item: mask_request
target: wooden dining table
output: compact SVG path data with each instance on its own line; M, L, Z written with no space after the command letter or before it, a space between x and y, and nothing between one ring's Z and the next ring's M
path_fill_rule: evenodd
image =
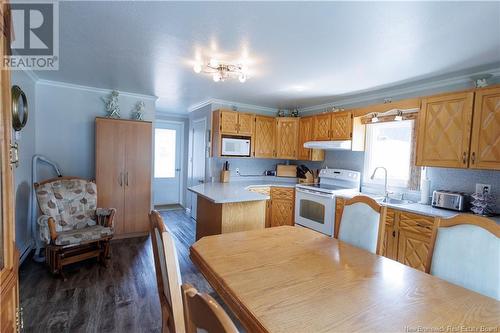
M446 332L500 332L500 302L496 300L468 290L381 256L366 251L308 229L299 227L283 226L272 228L204 237L192 245L190 253L191 259L219 295L237 317L248 332Z

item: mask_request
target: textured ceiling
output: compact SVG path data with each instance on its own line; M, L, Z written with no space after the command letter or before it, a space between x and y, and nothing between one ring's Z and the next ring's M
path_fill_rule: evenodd
M157 108L164 112L186 112L189 106L210 98L223 99L269 107L310 106L334 100L336 96L353 94L445 74L500 61L500 3L407 2L360 3L344 2L275 2L271 3L239 2L95 2L60 2L60 71L37 71L39 78L158 96ZM192 64L197 52L207 57L214 55L221 59L237 60L246 54L252 76L244 85L235 80L215 84L210 77L193 73Z

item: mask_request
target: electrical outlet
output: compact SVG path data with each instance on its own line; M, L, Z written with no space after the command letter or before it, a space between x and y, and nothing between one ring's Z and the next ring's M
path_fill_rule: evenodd
M491 185L489 184L481 184L477 183L476 186L476 193L491 193Z
M235 168L237 169L235 170L237 175L239 176L240 175L240 171L239 168Z

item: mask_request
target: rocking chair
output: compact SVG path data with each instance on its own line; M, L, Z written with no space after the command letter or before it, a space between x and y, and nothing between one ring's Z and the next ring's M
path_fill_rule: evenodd
M66 265L95 257L98 261L106 266L106 261L109 257L109 243L113 236L113 218L116 211L114 208L97 208L97 189L95 183L78 177L58 177L34 184L38 203L42 214L38 219L38 224L40 228L40 237L47 243L46 250L46 261L53 274L61 274L65 278L62 268Z

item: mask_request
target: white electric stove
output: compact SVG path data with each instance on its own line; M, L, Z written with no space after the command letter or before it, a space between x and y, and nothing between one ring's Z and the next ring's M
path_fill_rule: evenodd
M295 223L333 237L335 222L335 206L336 202L335 198L336 194L354 192L360 191L360 173L356 171L341 169L322 169L319 174L320 179L319 184L300 184L296 185L295 215Z

